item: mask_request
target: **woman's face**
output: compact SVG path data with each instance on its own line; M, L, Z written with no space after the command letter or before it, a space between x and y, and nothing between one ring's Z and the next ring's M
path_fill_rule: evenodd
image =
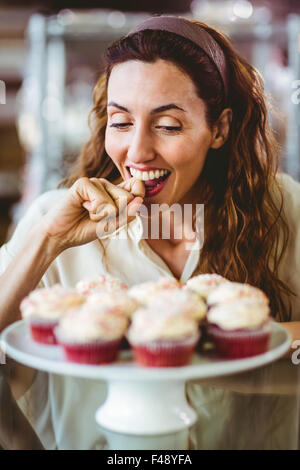
M109 79L107 109L108 119L105 140L105 149L118 168L124 180L134 176L145 181L146 193L144 203L169 204L187 202L194 202L195 185L202 170L206 156L212 142L212 133L205 119L205 102L198 97L192 80L176 66L170 62L158 59L155 63L147 63L139 61L129 61L114 66Z

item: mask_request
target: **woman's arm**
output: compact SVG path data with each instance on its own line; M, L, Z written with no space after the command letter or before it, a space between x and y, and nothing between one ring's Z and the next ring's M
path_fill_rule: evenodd
M51 242L44 231L37 225L28 233L19 251L18 256L15 257L0 278L1 303L0 312L0 328L1 332L8 325L21 318L19 307L21 300L32 290L36 287L51 263L59 253L56 248ZM6 375L15 399L20 398L32 384L35 376L35 370L18 363L12 362L4 367L10 370Z
M0 306L0 331L20 318L19 306L22 299L37 286L45 272L58 255L68 248L85 244L107 234L109 230L114 230L133 219L137 210L142 202L142 197L145 193L144 184L133 178L117 186L103 179L89 178L78 179L69 190L63 194L58 203L49 209L36 224L36 219L31 222L33 226L24 236L24 240L18 250L18 254L14 258L0 278L1 301ZM16 400L29 388L35 376L34 370L11 361L11 365L8 369L8 380ZM18 237L23 236L22 232Z
M28 233L17 255L12 261L0 278L1 301L0 316L0 331L13 322L21 318L19 308L20 302L29 292L35 288L48 268L51 263L59 253L49 239L44 231L37 225Z

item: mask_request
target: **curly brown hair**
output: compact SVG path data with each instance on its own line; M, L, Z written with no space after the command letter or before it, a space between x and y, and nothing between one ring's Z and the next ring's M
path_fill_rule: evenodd
M206 187L206 193L200 202L205 204L205 238L201 252L199 264L193 274L217 273L233 281L246 282L262 289L269 296L272 315L283 322L291 319L290 296L295 294L279 279L278 268L289 239L289 231L283 209L283 196L276 177L279 165L279 148L270 127L262 78L256 69L235 51L229 40L221 33L201 22L196 22L218 42L226 57L229 76L229 93L226 101L223 86L217 67L202 50L191 41L175 34L164 31L142 31L121 39L109 47L106 53L106 70L95 86L93 97L94 105L88 117L92 136L83 148L68 177L60 185L69 187L78 177L102 177L114 182L120 177L119 171L105 151L105 132L107 120L107 85L111 70L115 64L131 60L150 62L160 59L170 61L187 73L194 83L199 97L206 103L206 118L209 125L213 125L225 107L232 108L233 115L229 137L223 147L217 150L209 149L204 167L199 178L199 187Z

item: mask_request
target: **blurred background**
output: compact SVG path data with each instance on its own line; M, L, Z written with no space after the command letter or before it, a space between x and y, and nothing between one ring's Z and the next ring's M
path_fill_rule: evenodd
M179 14L206 22L218 28L229 36L236 47L262 74L267 92L271 95L274 112L271 116L272 126L281 145L281 168L299 181L300 174L300 0L167 0L87 1L25 1L1 0L0 6L0 246L11 233L15 224L35 197L46 190L53 189L65 173L67 166L77 155L82 145L89 137L87 117L92 104L92 90L101 70L101 56L107 45L126 33L136 24L153 13Z

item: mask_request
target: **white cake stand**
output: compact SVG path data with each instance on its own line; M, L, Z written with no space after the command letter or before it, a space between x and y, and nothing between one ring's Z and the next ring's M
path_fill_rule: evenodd
M97 423L106 430L110 449L186 449L189 429L197 419L195 411L191 408L186 399L185 390L186 381L193 379L204 380L210 378L233 374L263 366L274 361L282 356L288 351L291 341L290 334L279 324L272 321L272 333L269 349L266 353L249 358L237 360L221 360L211 359L195 354L189 366L174 368L142 368L133 363L131 352L122 352L117 363L104 366L75 364L64 360L63 352L59 346L46 346L37 344L31 339L27 325L21 320L5 329L1 336L1 347L8 356L25 365L52 373L90 379L106 380L108 384L108 394L105 402L96 412L95 418Z

